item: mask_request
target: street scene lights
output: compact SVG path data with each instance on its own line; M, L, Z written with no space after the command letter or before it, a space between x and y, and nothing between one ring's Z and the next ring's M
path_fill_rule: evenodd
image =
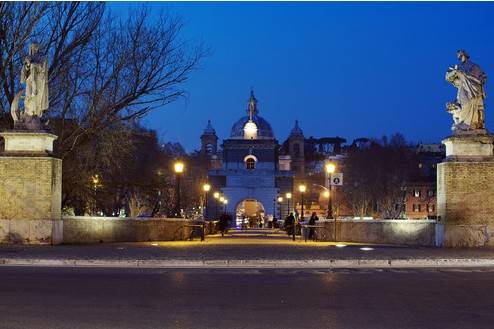
M299 190L301 194L301 217L300 217L303 222L304 218L304 195L306 191L306 186L302 184L300 185L299 186Z
M282 207L283 197L279 196L277 199L277 201L279 205L279 218L281 221L282 217Z
M288 192L285 196L287 200L287 213L289 216L290 210L290 200L292 197L292 193Z
M217 219L218 215L218 206L220 195L220 193L219 192L215 192L214 191L213 196L215 200L215 216Z
M227 213L227 209L228 199L224 198L223 201L224 207L224 211L225 215Z
M183 162L177 161L174 165L174 169L176 177L176 203L175 210L174 212L176 217L181 217L181 206L180 201L181 203L180 188L180 179L183 172L185 166Z
M336 164L331 162L330 162L325 165L325 167L327 175L328 193L328 213L327 217L329 218L333 218L332 204L331 191L331 184L330 179L332 174L335 173L336 169Z
M203 218L205 221L207 213L206 211L208 204L208 192L210 191L211 187L212 186L208 183L205 183L203 186L203 191L205 192L205 196L203 208Z

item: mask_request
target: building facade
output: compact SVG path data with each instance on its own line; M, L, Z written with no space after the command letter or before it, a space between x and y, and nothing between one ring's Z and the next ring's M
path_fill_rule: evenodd
M211 193L209 193L206 215L208 219L216 218L225 211L236 219L236 224L240 225L242 221L254 220L259 223L265 223L275 217L279 218L281 214L286 213L287 209L283 209L285 205L277 202L278 197L293 190L293 175L290 164L290 157L284 156L280 158L279 151L280 147L275 137L270 124L259 115L258 104L253 92L251 92L246 115L242 117L233 124L229 138L224 139L221 148L221 154L212 154L215 147L204 147L204 141L212 142L216 140L210 136L214 130L209 122L207 130L208 136L203 135L203 150L211 150L211 159L218 159L221 164L220 168L214 168L208 171L208 180L212 186ZM225 198L226 202L221 202L220 197Z

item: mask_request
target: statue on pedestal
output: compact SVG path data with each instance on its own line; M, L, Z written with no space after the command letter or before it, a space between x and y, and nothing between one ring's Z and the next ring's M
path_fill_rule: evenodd
M485 134L484 119L484 104L485 94L484 87L487 77L480 67L470 61L470 57L465 50L458 50L457 55L460 63L453 67L449 67L446 73L446 80L458 89L456 100L446 104L447 111L452 114L454 123L452 127L454 134L469 133L474 133Z
M48 110L48 67L47 58L40 53L38 43L32 43L29 48L29 55L24 58L21 74L21 83L25 85L25 89L18 91L11 105L11 114L14 121L14 129L37 131L41 129L41 124L40 119L44 111ZM22 98L24 105L23 111L20 110L19 103Z

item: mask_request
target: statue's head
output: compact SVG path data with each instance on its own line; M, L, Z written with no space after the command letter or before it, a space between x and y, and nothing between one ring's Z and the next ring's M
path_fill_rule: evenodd
M466 62L470 57L467 52L463 49L461 49L457 51L457 55L458 59L462 62Z
M37 52L38 54L39 48L39 43L35 42L31 43L31 44L29 48L29 55L32 56L36 54Z

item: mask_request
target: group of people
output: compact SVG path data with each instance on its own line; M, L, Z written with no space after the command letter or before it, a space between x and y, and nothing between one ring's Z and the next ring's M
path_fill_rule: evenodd
M294 234L294 230L298 229L299 231L301 228L301 223L304 221L298 221L295 217L293 212L289 212L291 213L285 218L284 225L284 227L288 235L292 235ZM308 239L313 239L314 237L315 228L310 226L314 226L319 219L316 213L317 212L313 212L307 223L309 225L308 232Z

